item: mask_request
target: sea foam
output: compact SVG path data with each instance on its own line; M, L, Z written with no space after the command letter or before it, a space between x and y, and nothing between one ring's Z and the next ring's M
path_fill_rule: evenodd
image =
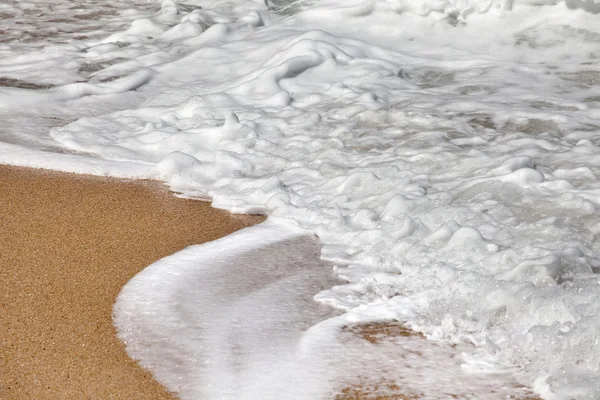
M597 358L593 349L599 339L598 235L600 222L595 212L600 200L598 145L600 90L598 15L596 1L353 1L325 0L270 3L225 1L162 2L162 8L101 39L85 43L89 60L113 60L90 78L94 86L71 86L43 91L55 109L73 103L75 122L54 125L50 138L25 138L27 146L54 146L91 157L145 167L136 176L161 179L186 197L212 197L214 206L241 213L258 212L289 221L320 236L323 258L335 262L337 275L349 283L320 291L316 299L364 319L393 318L434 340L475 344L482 360L493 356L496 368L515 367L520 383L533 386L547 398L596 399L600 394ZM21 89L17 98L26 107L37 107ZM97 102L102 106L93 112L82 112ZM10 102L1 96L3 108L12 110Z

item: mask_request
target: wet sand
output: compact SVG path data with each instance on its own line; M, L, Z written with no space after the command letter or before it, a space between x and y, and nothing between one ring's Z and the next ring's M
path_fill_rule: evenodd
M174 398L145 371L128 358L120 341L116 338L111 316L114 300L123 285L138 272L154 261L192 244L210 241L264 219L256 216L237 216L211 208L209 203L176 198L158 183L141 181L127 182L107 178L83 176L5 166L0 168L0 399L167 399Z

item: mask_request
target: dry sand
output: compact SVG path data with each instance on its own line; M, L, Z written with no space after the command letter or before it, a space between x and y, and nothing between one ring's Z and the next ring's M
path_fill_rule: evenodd
M0 167L0 399L173 399L150 375L128 358L121 343L116 339L111 317L112 305L122 286L134 275L152 262L192 244L212 240L244 227L261 221L262 217L236 216L211 208L208 203L176 198L157 182L123 182L113 179L82 176L4 166Z

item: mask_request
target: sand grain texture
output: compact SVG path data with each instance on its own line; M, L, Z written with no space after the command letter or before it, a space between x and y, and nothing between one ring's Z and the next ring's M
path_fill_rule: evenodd
M244 227L261 221L263 217L237 216L211 208L208 203L176 198L157 182L122 182L113 179L81 176L4 166L0 168L0 399L168 399L173 397L146 372L128 358L121 343L116 339L111 317L113 303L122 286L138 272L156 260L192 244L213 240Z

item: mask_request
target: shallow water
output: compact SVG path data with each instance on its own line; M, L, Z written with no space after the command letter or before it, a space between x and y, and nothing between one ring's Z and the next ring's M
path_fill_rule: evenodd
M56 5L56 16L65 22L51 22L38 11L44 2L2 4L2 25L31 20L45 33L58 23L92 31L78 38L72 28L25 40L25 30L13 30L1 40L0 86L0 158L6 162L93 173L162 179L186 197L213 197L215 206L238 212L263 212L317 234L323 244L322 257L335 263L335 274L350 283L316 292L316 300L348 312L346 317L361 321L394 319L436 341L473 344L477 350L464 362L466 371L485 364L487 370L510 371L520 384L533 387L547 399L596 399L600 394L596 345L599 339L598 235L600 96L600 36L596 1L493 1L333 0L285 2L237 1L166 1L141 5L116 3L110 13L94 16L104 27L95 31L76 17L83 12Z
M461 370L465 354L474 352L471 345L433 344L398 324L389 323L360 324L336 310L313 301L313 293L341 282L333 277L331 264L320 259L318 239L298 229L268 222L244 230L214 242L192 247L156 262L130 281L120 294L114 307L114 322L129 354L154 373L159 381L185 399L343 399L358 393L364 398L381 395L444 399L448 398L479 399L484 393L487 399L524 398L532 393L521 387L508 372L466 373Z

